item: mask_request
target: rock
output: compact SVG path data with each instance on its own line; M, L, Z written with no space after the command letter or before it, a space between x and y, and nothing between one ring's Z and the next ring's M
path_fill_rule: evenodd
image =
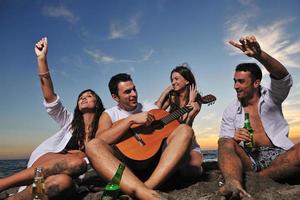
M203 167L205 172L201 180L194 182L190 183L184 182L181 180L169 181L172 183L172 187L167 187L163 189L162 193L166 199L183 200L210 200L221 199L218 195L218 191L219 187L218 182L220 180L221 174L218 169L217 162L204 163ZM260 177L257 173L251 172L247 172L245 175L245 189L252 197L242 199L249 200L273 200L277 199L294 200L300 200L300 180L298 180L298 185L296 184L293 185L285 183L280 183L276 182L269 178ZM78 196L78 199L89 200L99 200L103 191L99 191L85 193ZM89 184L93 184L91 181ZM99 183L98 179L96 182ZM14 190L10 190L10 192Z

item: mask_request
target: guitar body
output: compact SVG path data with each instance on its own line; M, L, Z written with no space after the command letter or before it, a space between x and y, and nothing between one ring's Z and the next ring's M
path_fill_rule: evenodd
M147 126L132 127L131 130L138 134L144 143L142 146L133 135L132 132L128 131L123 138L123 140L116 145L119 151L125 156L130 159L138 161L144 161L149 159L153 157L159 150L163 140L169 136L180 124L177 120L173 120L164 126L159 128L151 125ZM154 109L149 111L155 118L159 123L159 120L167 116L171 114L164 110L158 109Z
M144 161L149 160L154 157L159 150L161 146L163 140L169 136L180 124L177 119L184 114L190 112L191 109L185 106L171 113L161 109L155 109L148 111L153 115L155 119L149 126L132 126L123 136L120 140L121 142L117 143L115 146L119 151L122 154L126 157L132 160L139 161ZM200 104L206 104L210 105L216 101L216 97L212 95L207 95L203 97L199 96L202 97L196 100ZM117 122L113 124L117 124Z

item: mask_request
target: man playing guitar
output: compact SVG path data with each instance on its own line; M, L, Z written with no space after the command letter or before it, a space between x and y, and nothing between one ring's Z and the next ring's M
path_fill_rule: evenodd
M100 119L96 138L87 145L86 152L95 170L102 176L108 180L112 178L120 162L125 160L127 166L124 172L120 185L123 192L137 199L162 199L154 189L164 182L176 168L190 147L194 134L193 130L189 125L183 124L179 124L170 134L165 141L165 148L161 151L157 163L154 159L151 163L144 167L145 173L150 166L154 164L153 171L147 179L143 183L133 172L136 165L126 161L127 159L116 151L114 145L121 141L128 130L134 125L142 125L149 126L156 118L148 111L157 107L154 105L144 105L138 102L138 97L136 88L129 74L117 74L110 79L109 87L112 97L118 104L118 105L104 112Z

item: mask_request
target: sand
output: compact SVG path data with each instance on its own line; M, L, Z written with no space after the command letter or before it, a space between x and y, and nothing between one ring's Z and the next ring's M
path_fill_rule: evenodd
M164 196L171 200L211 200L220 199L218 192L219 186L218 181L220 178L220 172L217 167L217 162L211 162L204 165L205 173L201 180L191 183L183 182L179 180L172 180L172 186L166 187L163 191ZM251 194L251 197L242 199L249 200L289 200L300 200L300 179L292 183L279 183L272 180L268 178L259 177L256 173L250 172L245 173L245 187L248 193ZM81 196L77 196L78 199L89 200L97 200L101 198L102 191L96 191L94 192L83 192ZM7 191L10 192L14 192L17 190L14 188Z

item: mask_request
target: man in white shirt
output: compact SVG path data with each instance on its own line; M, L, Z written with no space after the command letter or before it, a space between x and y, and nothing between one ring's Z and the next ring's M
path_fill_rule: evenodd
M299 156L300 144L295 145L288 139L288 125L283 116L282 109L282 103L286 98L292 85L292 77L284 66L278 61L263 51L261 49L259 44L254 36L247 36L240 38L239 43L232 41L228 42L243 51L245 55L252 57L259 61L267 70L270 74L271 82L269 89L260 85L262 77L261 69L254 63L241 63L236 68L234 76L234 87L237 93L237 99L228 106L223 114L220 132L220 138L218 142L219 160L219 167L225 180L225 185L220 188L220 193L223 197L234 196L242 197L251 196L243 189L242 176L243 171L252 170L257 172L262 176L267 176L277 180L293 176L300 171L300 163ZM254 150L245 149L242 144L251 140L247 129L243 128L244 124L244 112L249 113L251 126L254 131L253 142L254 140Z
M154 120L154 115L147 111L151 109L156 108L155 105L145 105L138 102L138 98L136 88L129 74L117 74L110 79L109 87L112 97L118 104L114 107L105 111L100 118L98 131L96 138L88 144L86 152L95 170L102 176L109 180L112 178L120 162L125 162L127 166L123 174L120 185L123 192L135 198L148 200L155 199L162 199L154 190L167 179L176 168L181 160L187 152L190 147L194 134L192 128L184 124L180 124L167 138L158 160L147 164L143 170L145 174L149 172L150 168L153 167L153 171L147 179L143 183L132 171L136 171L136 163L132 163L123 156L118 153L114 147L115 144L122 140L122 136L129 130L132 125L150 125Z

